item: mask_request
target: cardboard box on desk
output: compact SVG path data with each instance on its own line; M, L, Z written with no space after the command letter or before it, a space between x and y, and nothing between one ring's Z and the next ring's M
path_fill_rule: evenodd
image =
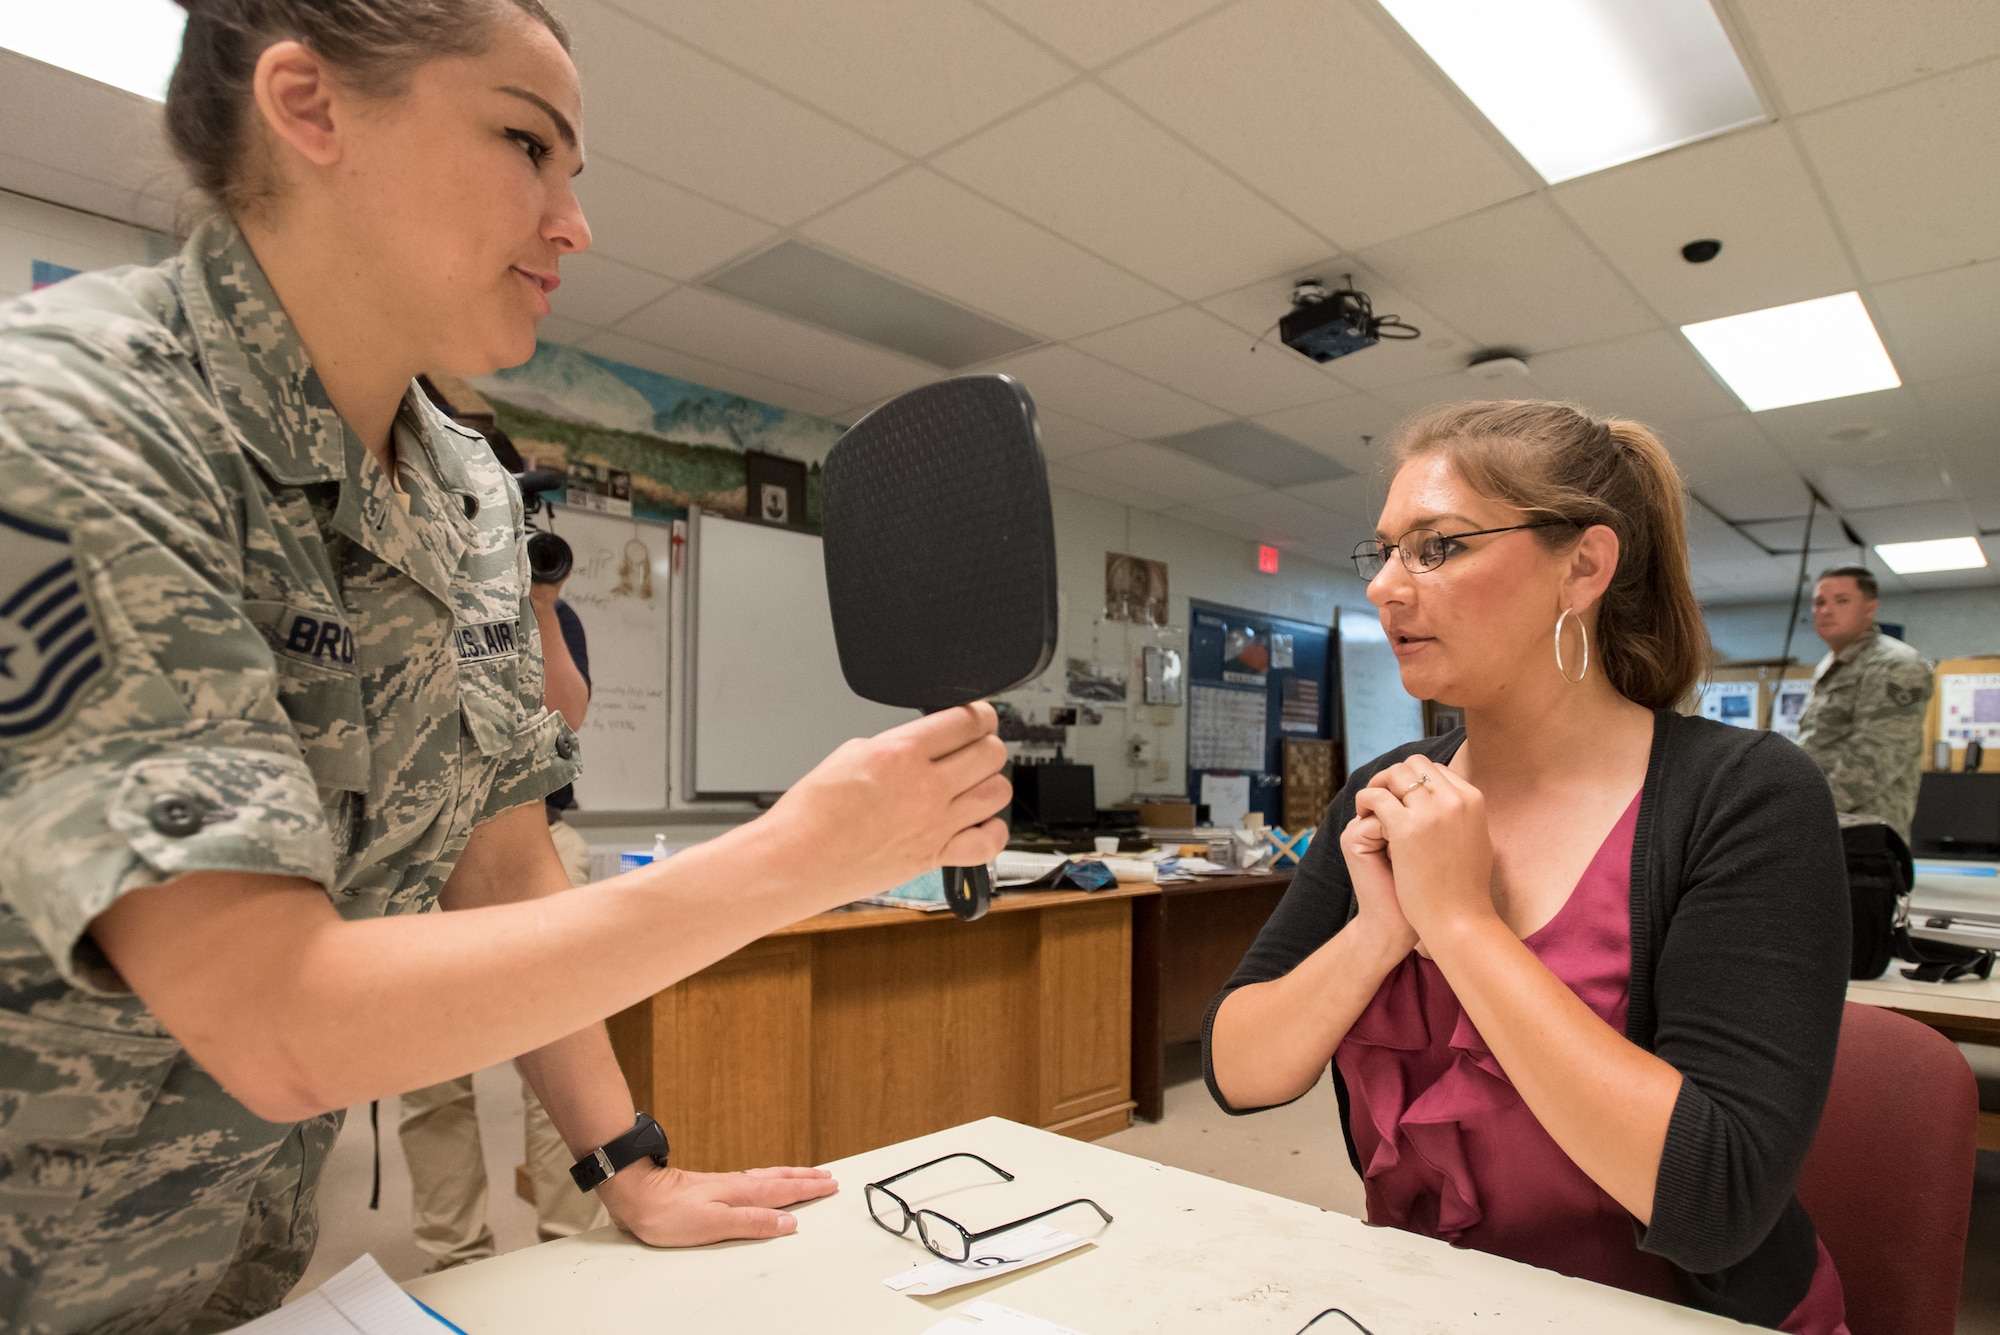
M1139 824L1143 827L1185 829L1193 827L1196 822L1196 806L1190 802L1144 802L1139 805Z

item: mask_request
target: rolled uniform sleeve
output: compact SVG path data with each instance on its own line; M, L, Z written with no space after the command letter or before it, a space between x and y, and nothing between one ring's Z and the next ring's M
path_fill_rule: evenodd
M278 696L273 653L243 605L240 541L231 506L191 433L222 426L163 359L140 376L81 339L53 340L0 366L0 580L6 665L36 667L35 679L0 680L17 707L0 724L0 906L26 929L68 983L101 994L128 990L87 936L91 921L124 893L196 871L252 872L332 883L335 851L317 787ZM67 596L72 604L27 627L45 595L18 591L45 576L48 597Z

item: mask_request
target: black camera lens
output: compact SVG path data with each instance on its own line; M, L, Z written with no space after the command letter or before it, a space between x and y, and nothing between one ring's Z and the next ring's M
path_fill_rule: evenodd
M533 531L527 537L527 550L533 583L543 585L559 584L569 577L573 566L573 551L564 538L551 532Z

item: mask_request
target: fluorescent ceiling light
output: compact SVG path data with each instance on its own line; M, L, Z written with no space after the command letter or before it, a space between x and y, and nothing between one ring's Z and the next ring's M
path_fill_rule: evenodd
M1875 545L1875 550L1890 570L1899 575L1908 574L1983 568L1989 563L1977 537L1966 537Z
M1753 412L1895 388L1902 383L1857 292L1850 292L1683 326L1682 333L1749 410Z
M1382 0L1384 7L1548 182L1561 182L1765 119L1763 108L1708 0Z
M164 101L171 75L179 57L187 13L172 0L15 0L0 4L0 47L157 101Z

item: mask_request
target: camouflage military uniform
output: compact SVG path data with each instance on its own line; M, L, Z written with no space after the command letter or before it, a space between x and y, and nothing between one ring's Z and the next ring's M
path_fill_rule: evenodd
M517 490L478 437L452 426L413 389L396 423L399 474L408 504L334 411L252 253L227 220L215 219L163 266L85 275L0 309L0 830L0 1222L0 1329L21 1334L222 1330L275 1305L303 1269L316 1234L312 1194L338 1115L289 1126L262 1122L224 1092L129 991L87 934L92 919L126 891L206 869L311 879L347 919L429 910L476 823L572 780L576 743L559 716L546 711Z
M1873 628L1838 653L1825 656L1817 667L1812 689L1800 720L1798 742L1826 773L1839 813L1878 817L1909 839L1921 772L1923 719L1933 688L1933 665L1910 646Z

